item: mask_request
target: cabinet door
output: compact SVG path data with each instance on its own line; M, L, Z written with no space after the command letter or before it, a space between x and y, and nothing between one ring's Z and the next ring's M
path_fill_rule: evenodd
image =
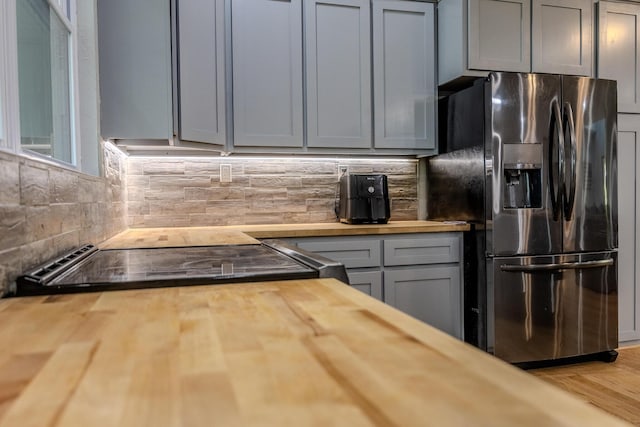
M128 139L172 139L173 132L171 62L171 36L170 3L153 0L109 0L97 2L100 81L100 130L103 138Z
M435 43L434 4L420 2L387 0L373 0L373 58L375 129L374 127L375 148L394 149L435 149Z
M181 0L177 3L178 41L178 70L179 136L181 140L214 143L224 145L226 135L225 116L225 81L224 0Z
M307 142L308 147L369 148L371 144L371 97L370 34L370 11L369 0L310 0L305 3L306 68Z
M640 5L625 4L601 1L598 6L598 35L598 52L597 69L598 77L615 80L618 82L618 112L625 112L636 113L640 112L640 66L639 62L640 30L639 26L640 12Z
M591 76L592 72L592 16L593 0L539 0L533 2L532 13L532 72Z
M303 138L302 93L302 17L301 0L233 0L231 13L232 17L232 27L234 139L234 146L273 147L302 147Z
M530 41L531 26L530 15L530 0L468 0L468 68L473 69L521 72L529 72L531 68Z
M462 338L462 320L461 311L462 299L460 267L426 267L398 270L384 270L384 302L453 336Z
M638 283L640 283L640 270L638 263L640 256L640 240L637 235L640 228L640 189L637 184L640 180L638 168L640 164L640 116L628 115L620 115L618 119L618 219L619 237L618 270L619 338L621 342L640 339L640 292L638 292Z
M382 300L382 272L378 271L349 271L348 274L350 286L362 292L379 300Z

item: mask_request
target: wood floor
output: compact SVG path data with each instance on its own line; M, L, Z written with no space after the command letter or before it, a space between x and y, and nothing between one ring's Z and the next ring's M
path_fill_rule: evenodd
M584 400L635 425L640 426L640 346L621 348L616 362L609 364L601 362L591 362L574 365L533 370L528 371L538 377L570 392Z

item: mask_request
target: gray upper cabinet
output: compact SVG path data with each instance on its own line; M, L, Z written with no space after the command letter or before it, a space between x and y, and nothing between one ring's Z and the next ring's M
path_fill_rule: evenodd
M635 5L601 1L598 5L598 48L597 71L598 77L617 80L618 84L618 112L640 113L640 66L639 62L640 34L639 22L640 18L640 5Z
M435 3L404 0L168 0L98 0L102 107L102 135L106 138L147 140L176 138L172 145L196 149L207 148L242 153L429 155L436 154L436 94Z
M374 113L375 117L374 136L374 145L376 149L407 149L414 150L435 149L435 120L436 91L435 68L435 28L434 5L430 3L389 0L373 0L373 49Z
M355 148L371 148L371 84L370 11L369 0L305 0L306 67L307 147Z
M638 261L640 254L640 188L636 185L640 178L640 115L618 115L618 205L619 249L618 281L619 285L618 292L619 338L620 342L640 340L640 294L638 288L640 281L640 268Z
M567 74L588 76L593 74L593 13L593 0L441 0L438 4L438 55L439 85L446 85L457 80L485 76L491 71L534 72Z
M579 75L592 76L592 14L593 4L592 0L535 0L532 6L532 72Z
M171 36L170 1L160 2L156 0L98 0L97 5L100 79L100 100L101 134L104 139L159 139L166 140L173 137L173 129L171 63Z
M303 143L302 22L302 7L301 0L233 0L231 12L233 72L234 147L302 147Z
M224 145L226 136L225 60L225 47L224 0L179 0L176 5L177 18L178 72L178 135L181 140L212 143Z
M527 72L531 69L530 42L531 23L530 16L530 0L478 0L469 2L468 33L468 67L472 69L487 70L498 70L520 72Z

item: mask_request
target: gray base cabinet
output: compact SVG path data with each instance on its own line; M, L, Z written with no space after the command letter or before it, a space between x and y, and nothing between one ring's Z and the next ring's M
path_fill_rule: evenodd
M640 340L640 268L638 264L640 260L640 189L637 184L640 180L640 115L618 115L618 223L619 231L618 277L619 339L620 343Z
M304 238L286 239L301 248L343 263L347 269L351 286L404 312L458 338L463 339L462 242L462 233L418 233L412 234Z
M379 300L383 300L383 286L382 271L357 271L353 270L348 272L348 276L350 281L350 285L356 289Z
M454 336L462 338L461 309L462 293L460 287L461 280L459 267L426 267L396 270L384 270L384 302L404 312Z

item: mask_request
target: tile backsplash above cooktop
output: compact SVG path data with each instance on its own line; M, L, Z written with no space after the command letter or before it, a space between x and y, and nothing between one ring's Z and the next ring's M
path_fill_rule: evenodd
M417 188L417 159L385 159L381 158L361 159L275 158L214 157L210 158L158 158L128 157L127 178L127 214L129 227L204 226L215 225L305 223L336 222L334 210L338 191L338 173L346 166L350 173L384 174L388 176L390 197L392 201L391 220L417 220L418 203Z

